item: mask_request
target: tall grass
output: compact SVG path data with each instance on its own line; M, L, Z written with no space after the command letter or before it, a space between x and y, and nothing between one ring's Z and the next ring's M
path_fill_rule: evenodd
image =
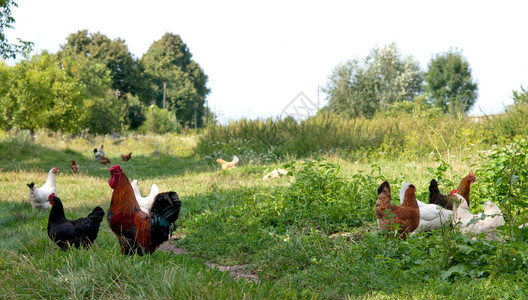
M199 155L212 158L235 155L244 156L250 160L262 161L279 159L290 156L301 157L312 155L335 153L341 156L357 159L377 159L383 157L404 157L417 158L442 150L460 151L469 147L476 148L486 147L501 140L502 132L493 131L494 121L476 122L468 117L454 117L439 113L433 110L418 108L408 111L394 111L386 113L379 113L371 119L359 118L349 118L327 112L297 123L293 118L280 119L248 120L244 119L222 126L209 127L198 141L196 151Z

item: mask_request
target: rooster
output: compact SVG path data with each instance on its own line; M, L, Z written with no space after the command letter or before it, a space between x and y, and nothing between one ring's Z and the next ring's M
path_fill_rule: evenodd
M485 202L483 205L483 212L476 215L470 213L467 203L463 197L454 189L449 195L456 197L455 209L453 215L452 223L456 225L458 224L461 232L466 235L471 233L477 235L485 232L487 240L496 240L497 228L505 224L501 211L498 206L489 201Z
M237 156L233 156L233 160L231 162L227 162L219 157L216 161L221 164L222 169L225 170L236 167L239 161L238 157Z
M448 196L441 194L438 187L438 184L435 179L432 179L429 188L429 204L436 204L441 206L449 210L453 210L453 203ZM476 179L474 174L471 171L468 176L464 177L461 181L457 189L459 193L467 202L469 208L469 200L470 186Z
M420 220L418 228L413 232L418 232L429 231L435 229L440 229L443 225L448 224L451 222L453 211L445 209L439 205L433 204L427 204L417 199L418 204L420 212ZM402 185L399 196L400 196L400 201L403 202L406 190L411 184L405 181Z
M157 194L152 205L150 214L146 213L141 210L136 198L132 187L127 177L120 166L116 165L110 168L111 177L108 182L113 191L109 211L108 209L107 219L109 226L118 239L123 254L136 254L152 253L157 249L159 245L168 240L171 226L178 218L182 202L178 200L178 195L174 192L161 193Z
M60 199L53 192L49 197L49 202L52 206L48 221L47 232L49 237L53 241L64 251L66 251L68 247L72 245L78 248L82 245L89 248L97 237L102 219L105 213L102 208L98 206L85 218L81 218L74 220L69 220L65 217L63 205Z
M29 195L29 199L31 204L33 208L43 209L47 209L51 207L49 203L48 198L52 193L57 194L56 179L56 175L59 171L59 167L54 167L49 171L47 179L44 185L39 188L36 187L34 181L27 185L30 190Z
M131 159L132 152L131 152L127 155L121 154L121 156L122 160L126 162Z
M137 201L142 211L149 213L153 203L156 195L159 193L159 189L157 185L155 184L151 185L151 190L149 195L145 197L142 197L138 187L138 182L135 178L131 184L133 190Z
M99 161L103 156L104 158L104 154L105 154L103 150L104 145L101 145L100 149L98 151L95 147L93 151L94 153L94 158Z
M71 169L74 174L78 173L79 169L80 169L79 165L77 165L75 160L71 160L72 164L71 162Z
M389 182L385 181L380 186L378 189L378 199L375 208L375 213L378 225L382 230L391 231L397 230L402 239L406 239L407 235L415 230L418 226L420 222L420 212L415 194L415 186L411 184L405 191L403 201L400 206L395 205L391 203L391 195Z

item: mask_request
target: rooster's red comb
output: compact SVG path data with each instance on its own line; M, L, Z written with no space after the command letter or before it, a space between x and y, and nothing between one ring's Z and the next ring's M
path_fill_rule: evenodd
M470 172L469 175L473 177L475 177L474 173L472 172Z
M450 195L453 195L459 192L455 189L454 191L453 189L450 193Z
M55 193L53 193L49 195L48 200L52 200L50 199L55 196Z
M123 170L119 165L115 165L111 167L109 171L111 173L118 172L116 171L122 172Z

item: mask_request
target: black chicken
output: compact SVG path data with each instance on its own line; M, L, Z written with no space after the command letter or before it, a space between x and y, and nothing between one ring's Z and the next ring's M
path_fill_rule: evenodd
M453 204L451 200L450 202L447 196L442 194L439 190L437 181L433 178L430 183L429 190L430 194L429 195L429 204L435 204L445 208L445 209L449 210L453 210Z
M64 251L70 246L72 245L78 248L81 246L89 247L97 237L101 221L102 221L105 214L102 208L98 206L85 218L81 218L74 220L69 220L65 217L63 205L60 199L54 193L49 196L49 201L52 206L49 217L47 231L50 238Z

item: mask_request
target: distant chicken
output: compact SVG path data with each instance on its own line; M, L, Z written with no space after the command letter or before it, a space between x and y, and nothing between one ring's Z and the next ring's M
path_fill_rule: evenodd
M467 203L461 195L457 193L457 190L453 190L450 194L457 198L455 201L460 203L455 203L455 209L453 214L452 223L459 226L461 232L466 235L471 233L477 235L485 232L487 240L495 240L497 237L497 228L505 224L501 211L498 206L489 201L485 202L483 205L483 212L476 215L470 213ZM474 219L478 219L472 223L470 222Z
M159 188L156 184L152 184L151 189L151 190L148 196L144 197L142 197L138 187L138 182L135 178L131 184L133 190L136 198L140 206L141 210L147 213L150 213L150 210L154 201L155 197L159 192Z
M420 212L420 222L418 228L413 232L420 232L429 231L435 229L440 229L443 225L452 223L451 222L453 211L445 209L439 205L433 204L427 204L417 199L418 204ZM404 196L407 189L411 184L407 182L402 185L400 192L400 201L403 202Z
M60 199L53 194L49 195L49 202L52 206L49 217L47 229L48 235L63 251L66 251L69 246L74 246L78 249L81 245L89 248L97 237L102 219L105 213L102 208L98 206L85 218L81 218L74 220L69 220L65 217L63 205Z
M71 160L72 164L71 162L71 169L74 174L78 173L80 168L79 165L77 165L75 160Z
M270 180L272 179L286 176L288 173L288 171L284 169L278 168L280 169L275 168L274 170L267 174L263 176L263 180Z
M420 211L416 199L415 192L416 188L412 184L406 189L403 197L403 201L400 206L395 205L391 203L391 195L389 182L384 181L378 189L378 199L375 208L375 213L378 225L382 230L391 231L397 230L402 239L406 239L407 235L415 230L419 226L420 220Z
M132 187L127 177L120 166L116 165L110 168L111 177L108 182L113 191L109 211L108 209L107 219L109 226L118 239L123 254L136 254L152 253L164 242L168 240L172 224L178 219L180 208L182 203L175 192L158 193L152 205L150 214L146 213L141 210L136 198Z
M101 162L99 163L106 165L106 164L110 164L111 163L109 159L104 156L102 156L99 161Z
M27 185L30 190L29 195L29 199L31 204L33 208L43 209L47 209L51 207L48 200L48 198L53 192L56 196L58 194L56 184L56 175L59 171L59 167L54 167L49 171L47 179L43 186L39 188L36 187L34 181Z
M121 156L122 160L126 162L130 160L131 158L132 152L131 152L127 155L121 154Z
M94 158L99 161L100 161L101 158L104 157L105 154L103 150L104 146L105 145L101 145L100 149L98 151L95 147L93 151L94 153Z
M453 210L453 203L448 196L444 195L439 191L438 184L435 179L432 179L429 188L430 193L429 196L429 204L436 204L441 206L449 210ZM459 193L467 202L469 207L469 200L470 186L476 179L474 174L471 171L468 176L464 177L461 181L457 189Z
M216 161L221 164L223 170L225 170L236 167L239 161L238 157L237 156L233 156L233 160L231 162L227 162L222 159L218 158Z

